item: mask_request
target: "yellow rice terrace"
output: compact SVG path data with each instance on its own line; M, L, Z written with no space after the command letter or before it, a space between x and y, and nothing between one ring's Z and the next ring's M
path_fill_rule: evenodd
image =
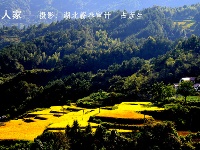
M151 111L164 110L164 109L153 106L153 104L149 102L124 102L113 106L114 110L109 110L101 108L92 109L88 109L74 106L53 106L48 109L46 109L29 113L22 118L17 120L13 120L3 123L0 127L0 139L15 139L34 140L38 135L42 134L44 130L55 131L64 131L66 126L68 125L72 126L74 120L77 120L82 128L84 128L90 123L92 129L96 129L100 123L95 122L89 122L89 121L91 117L101 120L101 122L115 123L122 124L128 124L135 125L140 124L140 125L144 123L144 120L153 120L153 116L146 115L139 113L140 111L151 110ZM127 132L124 129L123 132ZM118 129L117 127L114 129Z

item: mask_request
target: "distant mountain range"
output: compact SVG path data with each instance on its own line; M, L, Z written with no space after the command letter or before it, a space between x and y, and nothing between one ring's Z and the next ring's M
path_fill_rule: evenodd
M40 6L39 8L41 9L45 7L46 6L57 9L59 11L106 11L125 10L129 11L142 10L140 9L151 7L156 5L157 6L177 7L183 6L186 5L191 5L197 3L199 3L199 0L161 0L163 1L157 0L153 0L149 1L145 0L117 0L113 1L103 0L75 0L77 1L69 0L43 0L43 2L42 2L38 0L30 0L30 6L31 8L35 6L35 5Z
M40 23L42 22L49 23L53 21L62 20L64 17L64 13L67 12L73 13L75 12L79 13L83 11L87 12L88 13L92 12L96 13L97 12L101 12L121 10L121 11L126 10L130 12L131 11L141 10L145 8L156 6L177 7L195 4L199 2L199 0L161 0L163 1L157 0L152 0L147 2L147 0L117 0L113 1L103 0L75 0L77 1L69 0L1 0L0 5L0 26L5 25L7 26L15 24L20 25L20 23L24 25ZM21 18L17 19L13 19L13 11L18 9L21 10ZM41 19L40 12L44 12L43 15L46 15L46 19ZM6 13L7 10L7 14L10 15L10 19L6 18L2 19ZM48 14L48 12L53 12L53 14Z

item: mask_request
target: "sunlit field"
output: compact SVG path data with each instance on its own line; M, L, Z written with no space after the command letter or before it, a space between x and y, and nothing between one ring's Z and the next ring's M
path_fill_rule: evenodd
M164 110L164 108L155 107L151 102L122 102L121 104L117 105L119 111L120 110L126 110L141 111L146 111L144 110L151 111Z
M0 139L21 139L32 140L39 135L43 133L43 132L47 127L48 125L54 123L59 122L61 121L59 117L53 116L56 114L52 113L51 112L51 111L55 111L58 109L52 110L55 108L51 108L40 111L39 111L32 113L29 114L22 119L14 120L4 123L4 125L0 127ZM56 109L58 107L57 105ZM59 106L60 108L62 107L60 106ZM32 116L34 117L31 117Z
M43 132L48 125L51 120L39 121L33 119L33 122L28 122L30 123L25 122L21 119L17 120L12 120L8 122L5 123L5 125L0 127L0 139L21 139L32 140Z
M136 112L132 110L107 110L105 111L104 111L100 113L95 116L95 119L99 119L103 121L104 122L110 122L120 124L140 124L144 123L144 116L146 120L154 119L150 116L146 115L145 116L142 114Z
M70 106L63 106L65 107L57 106L52 106L51 108L40 111L33 112L26 115L23 119L13 120L6 122L1 126L0 127L0 139L17 139L34 140L38 135L42 134L44 130L49 128L49 130L54 129L63 130L68 124L72 125L74 120L78 120L80 126L84 127L88 125L88 121L90 116L93 115L99 111L92 111L89 109L82 111L84 110L74 111L69 111L66 109ZM95 127L99 125L91 122L91 126Z
M55 132L59 132L59 131L63 132L67 125L72 126L74 120L77 120L81 128L83 128L88 125L88 121L91 116L95 116L103 118L111 118L122 119L139 120L143 122L144 115L136 112L147 110L163 110L163 108L154 107L150 102L124 102L120 104L114 106L117 108L114 110L109 110L101 109L99 114L99 108L95 109L89 109L81 108L74 106L53 106L47 109L42 110L29 113L21 119L15 120L8 121L10 122L1 123L0 130L0 139L15 139L34 140L38 135L42 134L44 130L49 130ZM99 124L91 122L90 123L94 131ZM122 132L129 132L132 130L124 130L116 129ZM145 115L145 119L152 118L151 116Z
M143 119L144 117L144 115L139 113L133 112L135 111L127 110L106 110L102 112L96 115L96 116L101 117L113 118L117 118L132 119ZM151 117L147 115L146 115L147 118Z

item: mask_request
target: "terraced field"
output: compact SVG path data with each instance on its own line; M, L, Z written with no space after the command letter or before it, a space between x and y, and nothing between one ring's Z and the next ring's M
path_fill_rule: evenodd
M77 120L82 128L88 125L88 121L91 116L95 116L108 117L108 115L113 118L143 120L144 115L142 114L136 113L136 111L149 110L163 110L163 108L154 107L151 103L147 102L126 102L113 106L118 109L112 110L101 109L99 114L99 108L95 109L88 109L80 108L73 106L53 106L47 109L30 113L23 117L22 119L14 120L0 124L0 139L17 139L34 140L38 135L42 134L44 130L59 131L63 131L67 125L72 125L74 120ZM90 124L94 130L99 124L90 122ZM120 130L119 128L119 132L129 132L132 130ZM151 118L151 116L147 116L144 118Z
M143 111L151 111L164 110L164 108L155 107L151 102L123 102L120 104L115 106L119 107L118 108L118 110L132 110L137 112L138 110L138 112Z
M192 29L192 27L195 23L195 21L193 20L178 20L173 22L175 23L173 24L179 24L177 25L182 26L183 29Z

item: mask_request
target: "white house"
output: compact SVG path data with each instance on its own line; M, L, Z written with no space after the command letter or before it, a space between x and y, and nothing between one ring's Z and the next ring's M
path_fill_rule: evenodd
M196 91L200 91L200 83L196 83L195 80L196 82L196 77L184 77L180 79L179 82L179 83L174 83L174 87L176 90L181 82L186 81L190 81L194 83L193 87L194 87Z

